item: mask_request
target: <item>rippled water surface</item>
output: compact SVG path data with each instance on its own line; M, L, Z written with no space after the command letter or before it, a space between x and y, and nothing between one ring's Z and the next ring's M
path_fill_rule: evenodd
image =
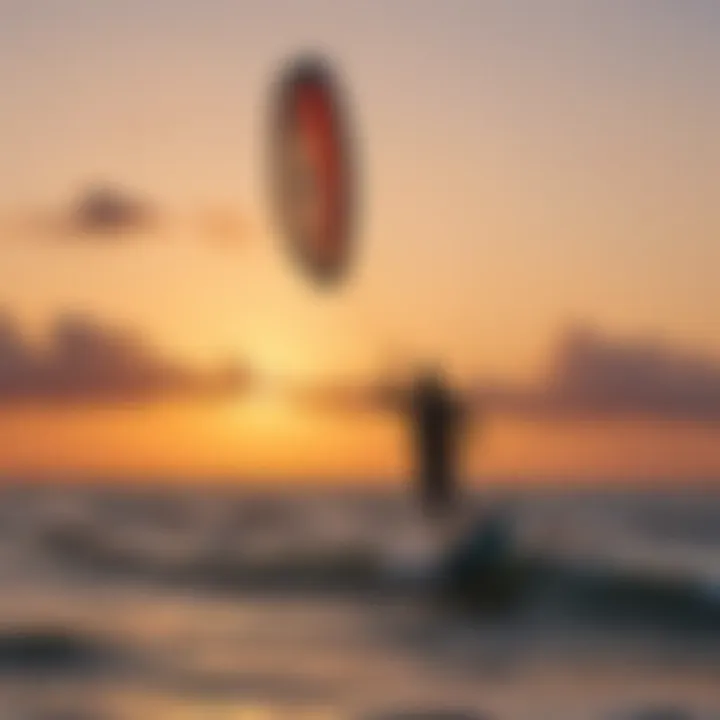
M562 607L554 594L533 599L522 613L497 618L463 614L439 607L421 592L384 592L413 564L412 549L417 546L417 520L402 498L386 495L303 492L267 494L193 490L124 491L8 487L0 512L0 719L4 720L58 720L148 718L481 718L720 718L720 633L716 627L667 627L661 618L649 621L641 606L617 623ZM662 576L688 578L710 596L720 568L720 499L712 493L520 494L512 499L512 509L525 549L600 568L625 567ZM495 500L477 497L478 512Z

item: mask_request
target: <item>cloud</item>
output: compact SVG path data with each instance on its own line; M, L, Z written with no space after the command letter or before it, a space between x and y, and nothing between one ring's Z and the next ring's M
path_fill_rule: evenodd
M720 360L677 348L657 340L622 339L612 338L587 327L574 327L564 331L551 353L548 371L535 381L527 384L488 380L474 383L464 400L482 412L503 414L538 419L633 419L678 420L698 422L720 422ZM310 408L356 412L408 407L410 376L399 382L387 381L323 383L298 390L295 395Z
M249 234L247 220L233 206L218 204L179 210L164 206L136 192L129 192L107 182L84 187L72 200L57 207L35 207L21 212L5 213L0 229L4 234L22 238L37 238L58 241L80 241L111 245L117 242L154 237L164 233L176 236L190 235L212 246L225 248L243 244Z
M103 184L85 188L72 200L57 207L32 207L21 211L4 213L2 229L4 233L15 237L59 241L100 241L109 243L147 235L151 231L159 229L163 222L162 213L150 201L112 186Z
M214 204L194 211L187 221L187 225L192 228L210 244L220 249L225 249L240 245L244 245L250 235L251 229L250 224L246 218L231 207Z
M8 314L0 316L0 406L24 403L51 404L95 404L132 403L171 399L201 400L227 397L246 390L250 382L250 374L246 368L235 365L204 369L189 366L162 356L133 333L106 326L83 316L61 316L55 321L44 343L32 343Z
M567 329L553 351L548 374L536 384L526 387L492 384L478 388L477 395L479 401L491 409L542 417L637 418L703 421L720 421L720 360L702 354L680 349L656 340L624 339L610 338L586 326Z
M83 236L101 237L111 235L125 233L131 234L145 232L154 228L159 222L158 211L148 201L130 195L110 186L98 186L87 189L72 208L67 218L71 230Z

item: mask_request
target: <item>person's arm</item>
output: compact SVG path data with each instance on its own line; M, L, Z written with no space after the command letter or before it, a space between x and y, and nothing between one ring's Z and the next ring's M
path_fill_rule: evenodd
M322 410L349 412L406 412L409 401L409 395L407 390L395 384L387 383L340 383L334 384L329 383L297 388L293 391L293 396L304 404Z

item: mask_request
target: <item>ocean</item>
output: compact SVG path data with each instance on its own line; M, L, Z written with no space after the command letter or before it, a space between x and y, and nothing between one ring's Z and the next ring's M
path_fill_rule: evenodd
M406 495L398 490L320 488L172 483L150 485L131 480L97 485L5 483L0 496L0 720L81 720L334 718L351 720L472 718L534 720L720 718L720 491L706 485L571 490L537 485L475 493L466 500L465 515L483 518L499 507L511 523L515 552L541 569L523 586L522 601L491 613L443 602L432 584L439 551L437 540Z

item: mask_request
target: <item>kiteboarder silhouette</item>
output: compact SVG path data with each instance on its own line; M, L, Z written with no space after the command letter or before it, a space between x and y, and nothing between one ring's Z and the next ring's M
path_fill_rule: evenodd
M423 511L430 517L445 517L451 514L457 501L458 487L458 463L461 436L466 414L463 401L452 390L440 368L429 367L423 370L416 376L411 391L409 407L409 419L412 429L414 445L415 470L419 486L418 494Z

